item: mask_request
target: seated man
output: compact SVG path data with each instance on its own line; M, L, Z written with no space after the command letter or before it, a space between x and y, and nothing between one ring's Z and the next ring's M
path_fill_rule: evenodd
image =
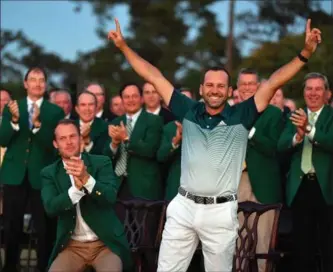
M42 190L42 198L46 212L50 215L58 216L57 239L50 260L51 267L49 271L74 272L82 271L88 266L93 266L96 272L103 271L119 272L130 267L131 262L129 248L123 226L118 219L113 209L119 185L119 180L114 174L111 161L106 157L84 153L80 154L80 148L82 139L78 125L72 120L66 119L60 121L55 129L53 145L58 149L61 159L43 169L41 175L43 185Z

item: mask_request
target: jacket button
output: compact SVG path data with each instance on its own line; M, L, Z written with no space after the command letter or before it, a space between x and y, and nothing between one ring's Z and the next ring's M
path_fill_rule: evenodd
M29 149L26 149L26 152L29 153Z

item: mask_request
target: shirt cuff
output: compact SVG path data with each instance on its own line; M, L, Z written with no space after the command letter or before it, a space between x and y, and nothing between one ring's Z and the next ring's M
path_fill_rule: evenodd
M73 205L77 204L80 200L85 194L84 192L78 189L77 188L75 185L72 185L68 190L68 194L70 199L71 199Z
M172 142L171 144L173 149L177 149L180 145L178 144L176 145Z
M298 134L295 134L292 141L292 146L295 146L301 143L303 140L299 141L297 141L296 136Z
M84 186L87 190L89 193L90 194L93 190L94 187L96 183L96 181L90 174L90 176L87 182Z
M249 133L248 138L249 139L250 139L254 136L256 129L255 127L252 127Z
M116 155L118 148L114 148L112 147L112 143L110 143L110 148L114 155L115 153Z
M86 146L85 147L85 151L89 153L90 152L92 148L94 143L92 142L94 141L90 141L90 143Z
M19 124L15 124L12 122L11 121L11 125L13 129L13 130L18 131L19 131Z
M313 141L313 139L315 135L316 129L314 125L311 130L307 135L309 139L309 140Z
M40 126L39 128L34 128L32 129L32 133L35 134L40 130Z

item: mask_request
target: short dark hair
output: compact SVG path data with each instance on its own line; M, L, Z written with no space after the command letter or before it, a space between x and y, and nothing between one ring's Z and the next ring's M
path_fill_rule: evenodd
M251 75L255 75L257 78L258 83L259 81L259 77L258 73L255 69L249 68L243 68L239 71L237 79L237 83L239 81L239 77L244 74Z
M328 80L326 76L320 73L316 72L311 72L307 74L306 74L304 78L304 82L303 87L304 89L306 81L310 79L322 79L324 83L325 90L329 90L330 88Z
M63 119L59 121L56 126L54 130L54 135L53 140L57 139L56 138L56 130L58 126L63 125L71 125L75 126L76 129L78 133L78 135L81 135L80 128L79 129L79 124L73 120L71 119Z
M228 70L225 67L221 66L211 66L213 67L209 67L204 70L204 73L201 80L201 83L203 83L205 79L205 74L206 76L207 72L212 71L222 71L226 73L228 77L228 81L227 83L229 87L231 80L230 72L229 74Z
M121 88L119 90L119 94L122 99L123 90L124 91L127 87L131 86L133 86L137 87L137 88L139 92L139 93L141 97L143 92L141 87L136 83L132 82L129 82L121 86Z
M77 100L76 100L78 104L79 98L80 96L84 94L88 94L92 96L94 99L96 107L97 105L97 98L95 94L89 91L85 90L85 91L80 92L77 97Z
M10 97L12 100L12 92L9 90L5 88L0 87L0 92L2 92L2 91L7 93Z
M47 80L47 74L45 70L46 69L41 68L43 67L36 66L32 66L34 67L29 68L24 77L24 81L27 81L29 74L34 71L42 73L44 76L46 82Z

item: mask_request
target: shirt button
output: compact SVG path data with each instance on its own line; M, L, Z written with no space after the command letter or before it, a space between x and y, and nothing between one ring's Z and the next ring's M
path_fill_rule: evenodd
M209 128L209 125L207 125L207 128Z
M212 118L213 117L209 117L210 121Z

